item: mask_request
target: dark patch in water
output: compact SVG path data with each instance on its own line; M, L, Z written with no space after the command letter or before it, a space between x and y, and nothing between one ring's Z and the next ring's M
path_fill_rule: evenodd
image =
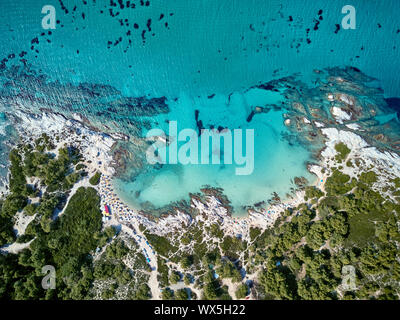
M355 67L350 67L353 71L357 72L361 72L361 70Z
M387 103L389 108L391 108L397 112L398 116L400 116L400 98L396 97L392 97L390 98L385 98L385 100Z
M251 121L255 114L255 113L254 109L249 115L246 120L247 122L251 122Z

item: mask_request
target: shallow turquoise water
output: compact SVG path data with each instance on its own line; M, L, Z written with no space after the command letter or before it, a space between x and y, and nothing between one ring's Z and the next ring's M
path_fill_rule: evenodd
M309 83L313 68L352 65L379 79L387 97L400 95L400 65L398 61L400 44L399 0L369 1L355 0L351 3L357 10L357 29L335 31L343 16L341 10L347 1L301 0L269 0L169 1L151 0L149 6L142 6L135 0L136 8L132 10L113 8L119 15L113 18L109 14L109 1L89 0L85 6L82 1L62 1L70 13L63 11L58 1L47 1L56 7L59 23L51 35L41 36L42 3L35 0L16 1L2 0L0 4L1 34L0 51L4 57L14 53L17 58L10 58L7 64L18 63L20 51L26 51L25 59L36 70L40 71L54 81L77 84L84 82L112 85L128 96L166 97L171 113L150 119L154 127L166 128L165 120L177 120L180 128L195 128L194 110L199 110L203 124L233 128L251 128L255 130L255 142L256 156L254 173L249 176L233 176L234 166L165 166L160 170L152 170L137 177L135 181L115 183L124 197L135 206L148 200L158 207L187 196L188 192L195 192L204 184L223 187L236 207L264 200L270 197L271 192L276 191L283 197L292 186L291 180L296 176L309 176L303 164L311 158L304 147L289 144L282 136L287 133L280 112L256 115L250 123L245 122L252 107L276 102L280 97L267 95L265 91L245 91L256 84L296 73ZM83 115L94 114L100 110L83 104L77 107ZM32 41L36 36L40 40L31 51ZM129 130L129 125L121 120L121 129ZM144 29L146 33L145 44L141 36ZM134 195L137 190L141 192L137 199ZM113 46L120 36L122 42ZM313 29L319 19L318 30ZM151 18L151 29L146 25ZM138 30L133 27L134 23L138 24ZM214 93L213 99L206 98Z
M199 110L199 116L203 121L205 128L211 125L231 128L254 129L254 171L249 175L236 175L236 168L238 167L235 163L223 165L214 164L184 165L165 165L160 169L149 170L139 176L132 182L116 181L115 186L122 197L133 206L138 207L147 201L158 207L166 206L169 202L188 198L188 194L197 192L206 185L223 188L225 193L231 201L237 213L244 213L242 206L261 202L271 198L271 193L276 192L283 198L294 184L290 181L297 176L304 176L313 182L313 177L307 172L305 164L310 158L308 151L303 147L289 144L282 136L289 133L283 122L282 115L284 111L270 111L265 114L256 114L250 123L245 121L252 107L274 103L278 103L282 98L279 93L257 89L253 89L245 93L236 93L231 96L229 103L226 96L219 95L211 99L204 98L190 99L186 96L181 97L178 102L170 105L171 112L163 117L158 117L157 121L168 135L168 126L162 118L178 121L178 131L182 128L197 128L193 114L193 109ZM242 151L245 153L245 144ZM141 196L136 196L139 191Z

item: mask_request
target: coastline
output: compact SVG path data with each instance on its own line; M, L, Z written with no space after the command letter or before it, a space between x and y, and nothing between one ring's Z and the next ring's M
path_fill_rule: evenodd
M180 230L188 224L208 221L207 223L218 223L226 234L248 238L250 228L255 227L263 229L272 227L279 216L287 209L294 208L304 202L305 190L296 190L291 197L261 209L252 208L247 210L247 215L242 217L233 216L216 195L204 194L204 201L191 195L190 202L190 207L198 213L193 217L175 207L174 214L150 217L131 207L121 199L115 191L112 183L112 179L116 172L117 162L113 153L118 141L126 141L126 136L117 133L113 134L102 133L93 128L88 121L77 114L71 120L60 114L42 110L42 115L33 115L18 109L10 117L16 126L17 131L24 142L30 142L43 133L47 133L58 141L53 141L56 145L56 151L66 143L77 147L81 152L90 175L98 171L102 175L97 189L101 197L101 205L103 209L105 204L110 207L111 213L119 223L126 224L142 225L150 231L160 235L165 235L174 230ZM310 119L306 116L301 118L285 115L282 121L289 128L299 128L300 121L305 126L314 125L316 130L315 134L323 139L323 147L319 149L317 163L307 165L308 172L316 176L315 182L308 185L323 189L326 179L332 171L333 160L337 153L335 149L336 144L342 142L351 150L350 159L361 158L365 163L376 165L376 168L389 168L390 174L396 176L400 176L400 157L396 154L388 151L382 152L375 147L370 146L364 139L355 133L365 131L356 123L346 123L353 119L353 115L348 109L356 104L354 97L339 92L335 94L329 93L325 94L325 100L332 105L336 100L346 105L344 109L334 106L329 109L336 122L331 128L323 119ZM299 103L294 101L294 108L300 110L305 108ZM357 169L353 170L346 169L353 176L357 176ZM308 131L297 130L307 138ZM336 129L336 125L345 125L344 129ZM339 77L335 80L341 84L344 80Z
M301 203L305 192L297 191L292 199L270 206L262 212L257 212L249 209L247 216L239 217L232 216L229 212L215 196L205 195L206 201L202 202L192 197L189 205L199 213L194 217L177 209L174 214L160 217L149 217L130 207L115 193L111 181L115 173L112 151L118 140L125 139L120 134L111 135L95 131L91 128L77 116L73 119L69 119L62 115L47 111L40 115L33 115L18 109L11 117L18 133L24 143L32 142L36 138L45 133L51 136L56 147L55 152L66 143L79 148L84 158L83 162L91 175L98 171L102 174L99 185L95 186L101 197L101 208L104 212L104 205L109 205L112 214L119 223L127 224L142 225L152 232L162 235L166 234L173 230L179 230L184 226L201 221L218 222L226 233L233 235L240 234L244 237L248 236L250 227L268 228L272 226L279 215L286 209Z
M101 173L98 184L89 184L89 175L83 178L74 185L68 197L66 205L80 186L95 188L100 198L100 209L102 213L102 228L116 229L115 239L119 233L134 244L143 255L148 268L145 272L152 298L159 299L163 292L158 289L165 286L159 279L163 269L162 264L183 273L178 252L198 253L199 245L195 239L196 230L204 232L206 236L200 243L212 251L215 245L228 246L236 241L256 246L259 235L280 230L282 220L299 210L305 205L312 207L307 198L307 187L315 187L324 191L325 182L335 171L339 171L357 180L366 169L376 172L379 179L370 186L385 195L382 189L394 177L400 177L400 157L397 153L379 148L368 143L359 132L364 132L363 127L342 123L347 127L343 128L318 121L318 129L313 133L324 141L314 153L316 162L306 164L307 170L316 176L314 183L305 183L301 177L294 178L297 189L290 198L282 200L278 197L265 208L248 210L247 216L241 217L233 216L229 204L221 189L209 187L201 189L201 194L190 194L189 210L182 210L177 206L172 206L169 212L158 217L136 210L123 201L114 188L112 179L117 175L118 163L114 158L116 146L124 137L118 134L108 134L97 131L88 124L76 119L69 119L59 114L54 114L47 111L40 116L19 111L14 114L14 123L23 143L31 143L44 133L50 136L55 147L52 152L56 152L66 144L73 146L80 150L86 170L90 176ZM241 252L234 258L245 282L256 281L262 266L251 268L248 248L238 248ZM22 244L16 242L2 248L2 251L17 254L30 246L31 241ZM289 126L299 121L310 126L317 121L304 117L288 122L285 118L281 120ZM167 241L167 247L177 248L171 255L165 255L165 251L159 251L159 241ZM230 293L233 297L238 287L229 280L223 280ZM342 154L337 147L342 143L349 151L341 162L336 158ZM105 249L99 247L94 250L93 259L98 261L107 248L106 244ZM18 221L14 227L19 235L24 231L24 221ZM189 284L189 288L196 292L196 286ZM248 299L253 299L255 295L251 292ZM309 134L300 130L300 136ZM188 244L183 238L189 237ZM64 214L62 209L57 215ZM336 119L338 123L344 119ZM176 289L181 287L172 285Z

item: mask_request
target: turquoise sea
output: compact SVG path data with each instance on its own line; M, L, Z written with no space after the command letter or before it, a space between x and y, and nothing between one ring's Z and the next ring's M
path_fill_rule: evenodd
M84 83L107 85L119 90L121 96L154 98L165 97L169 112L149 117L150 127L142 128L142 136L152 127L167 129L167 121L177 120L179 128L196 128L195 109L205 127L247 128L255 130L255 161L253 174L246 176L233 175L234 165L167 165L160 168L146 168L139 174L131 170L135 163L129 163L123 178L115 181L116 188L121 196L133 206L140 207L147 202L157 207L162 207L173 201L188 199L188 192L198 192L202 186L208 185L222 188L240 215L244 206L269 199L274 191L284 198L293 186L294 177L305 176L311 183L314 178L307 172L305 164L312 159L309 147L284 139L289 133L283 122L283 109L255 115L250 123L246 121L249 114L257 106L283 103L284 97L278 93L252 88L258 84L288 76L295 75L307 83L312 83L311 73L315 69L351 65L376 78L387 97L400 97L400 20L400 3L396 0L369 1L365 0L342 1L338 0L217 0L168 0L130 1L88 0L84 1L28 0L18 1L0 0L0 50L3 69L26 63L40 75L45 75L47 84L79 86ZM342 7L349 4L356 8L356 30L341 29ZM44 5L53 5L56 10L56 30L43 30L41 24L44 15L40 11ZM95 117L103 110L88 101L70 106L74 111ZM130 125L131 118L128 110L113 124L126 133L134 132ZM63 110L64 105L53 104L54 111ZM55 98L47 91L46 102ZM18 79L16 87L26 85ZM5 87L6 81L1 77L0 84ZM9 110L3 100L1 108Z
M170 104L171 112L158 118L159 127L168 135L168 124L161 118L177 120L178 130L185 128L196 128L196 124L193 114L193 109L198 110L204 126L208 128L212 125L231 128L254 129L254 171L249 175L236 175L236 168L241 167L234 162L230 164L196 164L192 165L170 164L141 175L131 182L117 181L115 185L121 196L127 201L136 206L142 203L149 202L158 207L167 205L170 201L177 201L188 198L188 192L198 192L203 185L222 188L238 212L242 212L241 206L261 202L271 198L272 191L284 196L294 184L290 181L297 176L306 176L310 182L314 179L306 169L305 163L311 158L306 148L296 145L291 145L288 141L283 139L282 135L289 133L282 120L282 111L271 111L266 114L257 114L250 123L245 122L252 106L264 105L277 102L280 96L260 89L253 89L246 93L234 93L231 97L229 103L224 95L216 95L212 100L205 97L191 99L187 96L181 96L178 102ZM245 140L245 131L243 131L243 140ZM242 150L246 156L244 144ZM138 191L141 195L136 197Z

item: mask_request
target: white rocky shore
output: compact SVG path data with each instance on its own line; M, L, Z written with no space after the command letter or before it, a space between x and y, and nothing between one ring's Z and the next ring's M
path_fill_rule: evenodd
M19 133L23 141L27 142L38 137L43 133L53 138L53 142L56 144L56 150L66 144L79 148L85 160L85 164L91 172L98 170L103 174L110 175L114 174L114 170L112 166L113 160L110 151L115 142L121 137L116 134L115 136L102 133L93 130L84 125L80 120L79 115L76 115L75 119L68 119L61 114L47 113L43 113L39 115L30 114L20 110L16 110L10 117L16 125L16 129ZM55 137L58 137L58 141L54 140Z
M354 163L353 167L345 166L340 170L351 177L357 177L361 171L366 170L374 171L382 182L387 181L396 177L400 177L400 155L387 151L382 152L375 147L370 146L367 142L360 137L356 133L344 130L339 130L335 128L325 128L321 131L327 138L325 149L321 153L321 159L320 163L309 167L309 170L316 175L321 181L325 181L326 177L333 171L330 169L337 167L336 161L334 160L337 153L335 149L335 145L342 142L351 150L347 160ZM356 160L362 166L359 166L353 161ZM326 170L322 173L323 169Z
M326 168L333 168L335 164L334 158L337 153L335 149L335 145L340 142L344 143L351 150L348 157L349 161L353 162L353 166L343 166L341 171L353 178L358 177L361 170L368 171L372 171L376 173L378 180L375 185L375 189L382 191L382 187L390 181L390 180L400 176L400 156L395 153L387 151L381 151L376 148L371 146L359 136L353 132L342 130L338 130L335 128L322 129L322 133L327 136L326 148L322 151L321 156L323 157L322 166Z

